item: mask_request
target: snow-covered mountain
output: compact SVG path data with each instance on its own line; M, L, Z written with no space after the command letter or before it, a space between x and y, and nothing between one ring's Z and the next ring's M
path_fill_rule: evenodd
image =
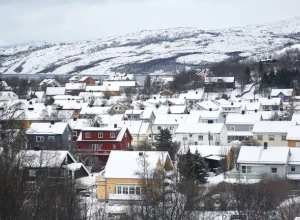
M201 68L214 62L218 62L233 56L237 56L245 58L250 57L263 57L285 49L293 45L300 44L300 17L292 19L260 25L251 25L243 27L207 31L194 28L180 28L160 30L149 30L117 37L88 41L65 43L58 43L50 44L43 42L6 48L0 48L0 73L5 74L34 74L38 73L55 74L109 74L117 72L122 72L143 74L150 73L173 73L181 70L186 66L190 67Z

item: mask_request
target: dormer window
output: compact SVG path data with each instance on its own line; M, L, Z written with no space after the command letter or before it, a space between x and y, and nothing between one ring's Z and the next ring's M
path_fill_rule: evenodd
M115 133L113 132L110 133L110 138L115 138Z

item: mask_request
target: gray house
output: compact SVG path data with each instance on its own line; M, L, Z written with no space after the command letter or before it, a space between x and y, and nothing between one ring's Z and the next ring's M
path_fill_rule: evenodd
M236 140L248 142L248 141L252 141L253 137L252 130L254 126L255 122L263 120L262 119L261 113L257 113L245 114L245 111L242 111L242 114L237 113L229 114L228 115L225 123L227 127L228 131L228 141L230 142Z
M30 127L26 133L28 142L27 142L29 150L66 150L71 152L73 151L72 147L73 139L72 141L73 134L72 130L67 123L59 122L55 122L53 121L49 123L32 123Z
M288 162L287 171L287 176L286 174L287 179L291 180L291 181L295 182L297 181L299 183L298 181L300 181L300 148L295 148L291 147L290 150L290 154Z

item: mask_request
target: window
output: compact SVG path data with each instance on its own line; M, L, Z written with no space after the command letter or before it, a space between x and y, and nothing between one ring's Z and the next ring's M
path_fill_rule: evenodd
M251 173L251 166L242 166L242 173Z
M32 177L36 177L36 170L29 170L29 176Z
M44 142L44 137L42 136L37 136L36 138L36 142Z
M122 187L121 186L117 186L117 194L122 194Z
M123 186L123 194L128 194L128 186Z
M173 129L172 125L170 128L170 131L174 130Z
M235 126L230 126L230 131L235 131Z
M249 126L249 131L252 131L253 130L253 126Z
M257 135L257 139L258 141L262 141L263 139L263 135Z
M77 136L77 131L73 131L73 136Z
M158 126L158 130L161 130L161 126Z
M98 138L103 138L103 133L102 132L98 132Z
M188 137L187 139L187 136L183 136L183 141L187 141Z
M201 141L203 140L203 135L198 135L198 140Z
M70 135L68 135L68 140L71 141L72 140L72 136Z
M273 135L269 135L269 141L274 141L275 140L275 136Z
M127 132L125 132L125 137L127 137Z
M271 173L277 173L277 168L275 167L271 167Z
M286 135L282 135L281 138L282 141L285 141L286 139Z
M135 194L135 187L130 186L129 189L129 194Z
M113 150L116 150L116 144L113 144Z
M99 145L97 144L91 144L90 146L91 150L96 151L99 149Z
M50 142L54 142L54 136L48 136L48 141Z
M140 195L140 187L136 187L136 195Z
M110 138L115 138L115 133L113 132L110 133Z
M213 136L212 135L208 135L208 140L213 140Z
M291 170L290 168L291 172L295 172L296 171L296 167L295 166L291 166Z
M85 135L86 138L90 138L91 135L90 132L86 132Z

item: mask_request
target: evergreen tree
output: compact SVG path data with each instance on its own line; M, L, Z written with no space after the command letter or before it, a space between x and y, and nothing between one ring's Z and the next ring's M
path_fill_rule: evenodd
M207 165L200 153L199 153L197 149L194 155L194 160L195 166L194 164L195 176L197 181L202 184L207 182L208 172Z
M191 152L189 148L187 152L187 154L186 152L184 163L181 168L181 174L184 180L194 180L196 179L195 170L195 165L194 156Z
M156 141L157 141L155 145L157 150L160 151L168 151L171 158L174 158L175 154L173 147L172 136L169 130L167 128L165 129L161 129L157 137L156 136Z

